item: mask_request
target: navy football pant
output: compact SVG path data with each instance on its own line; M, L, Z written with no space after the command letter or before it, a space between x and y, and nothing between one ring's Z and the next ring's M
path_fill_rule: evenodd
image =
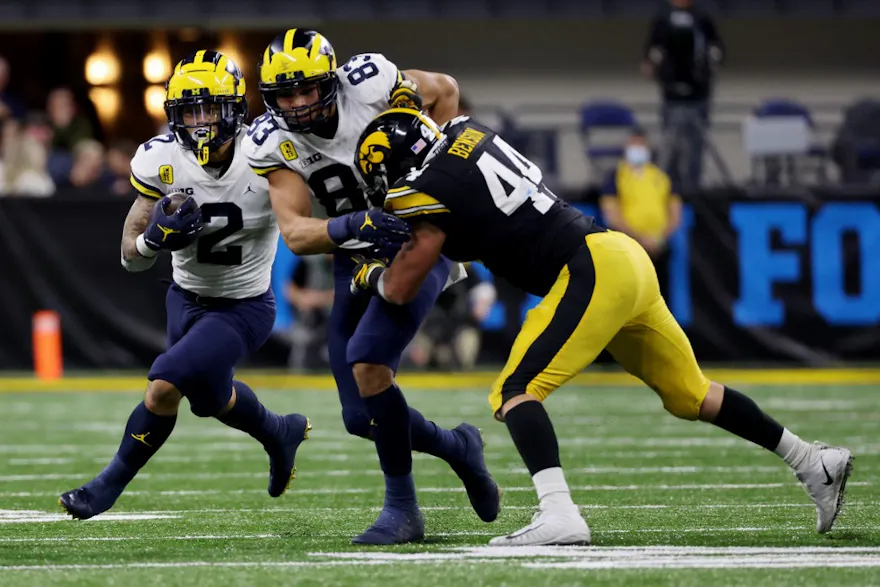
M442 257L431 271L415 299L409 304L400 306L389 303L368 292L350 293L350 284L355 263L346 252L340 250L334 257L335 296L329 324L328 345L331 369L337 385L346 429L353 435L369 437L370 419L352 372L352 364L359 363L384 365L396 372L402 355L443 290L449 275L451 263Z
M270 336L275 318L275 299L271 289L262 295L252 298L201 304L174 283L168 290L166 299L167 319L167 350L155 360L148 374L148 380L164 380L174 385L188 400L193 414L202 417L213 417L223 410L231 398L234 367L245 356L258 350Z

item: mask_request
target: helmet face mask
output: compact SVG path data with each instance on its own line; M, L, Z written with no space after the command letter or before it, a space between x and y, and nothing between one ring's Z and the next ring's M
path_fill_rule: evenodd
M245 83L241 72L235 63L221 54L213 51L199 51L187 57L177 64L174 73L166 85L166 100L164 105L169 128L180 145L189 150L194 151L200 164L207 164L211 154L236 138L243 126L248 110L245 98Z
M338 81L334 71L319 79L311 79L300 82L294 81L261 85L261 91L266 108L283 123L288 131L306 133L312 132L332 119L338 91Z
M247 114L247 106L245 100L237 98L209 97L208 98L175 100L167 103L165 107L170 129L181 146L198 153L206 148L212 152L235 139L240 131Z
M339 84L336 72L336 55L328 40L316 31L301 29L291 29L276 37L264 52L259 64L260 72L260 91L267 109L278 121L282 127L292 132L307 133L320 132L334 117Z

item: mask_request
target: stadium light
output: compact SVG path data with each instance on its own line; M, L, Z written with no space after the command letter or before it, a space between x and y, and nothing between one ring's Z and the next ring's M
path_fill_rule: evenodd
M241 70L244 75L246 72L246 67L239 49L238 39L234 34L228 33L222 33L220 39L220 46L216 50L232 60Z
M152 84L165 83L171 75L171 62L170 57L167 52L158 50L147 54L143 62L143 74L146 81Z
M101 87L94 87L89 90L89 97L94 105L98 115L102 122L111 123L116 119L119 113L121 100L119 90L115 88Z
M120 65L118 60L114 54L108 50L100 50L90 55L87 59L85 65L85 76L88 83L94 86L112 84L118 81L120 74Z
M165 90L162 85L151 85L144 91L144 102L146 110L153 118L158 119L163 118L165 114L164 110Z

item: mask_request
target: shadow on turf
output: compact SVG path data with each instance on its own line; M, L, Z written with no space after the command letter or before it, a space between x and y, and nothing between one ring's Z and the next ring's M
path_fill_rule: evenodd
M834 542L857 541L870 541L869 535L862 533L847 531L836 532L827 536L827 540Z

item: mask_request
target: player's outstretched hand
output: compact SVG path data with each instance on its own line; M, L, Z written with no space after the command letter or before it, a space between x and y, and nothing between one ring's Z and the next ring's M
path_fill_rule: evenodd
M338 246L352 239L383 246L406 243L410 238L410 227L405 221L383 211L376 207L369 210L353 212L330 220L328 226L328 231L331 238Z
M143 235L145 244L154 251L176 251L184 248L194 241L203 227L200 208L193 197L189 197L173 210L174 200L171 196L164 196L153 208L148 225Z

